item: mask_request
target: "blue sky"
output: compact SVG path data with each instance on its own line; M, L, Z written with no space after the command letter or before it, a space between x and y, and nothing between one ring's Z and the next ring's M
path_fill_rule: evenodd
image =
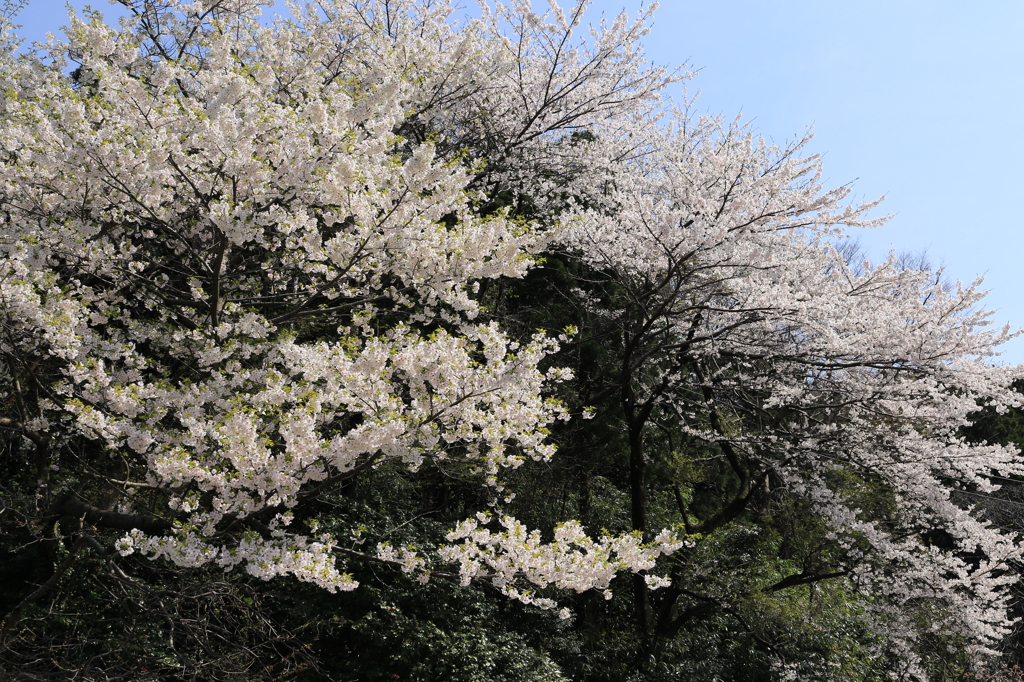
M700 73L687 86L691 94L701 91L695 109L731 117L741 112L766 137L783 144L812 125L815 135L809 151L823 153L829 186L854 182L855 197L888 196L880 213L896 214L888 226L858 232L872 260L880 260L890 250L928 253L934 265L944 265L949 277L967 282L982 274L990 293L985 307L996 310L996 322L1024 328L1024 266L1024 214L1016 203L1024 201L1024 132L1021 119L1024 103L1024 3L1014 0L977 0L969 5L949 0L858 0L854 2L827 2L823 0L667 0L662 3L646 45L651 61L671 67L685 62ZM63 1L32 0L18 17L24 37L35 41L67 22ZM594 0L590 16L637 11L639 0ZM1005 346L1004 362L1024 363L1023 337ZM109 16L116 11L101 0L92 4Z

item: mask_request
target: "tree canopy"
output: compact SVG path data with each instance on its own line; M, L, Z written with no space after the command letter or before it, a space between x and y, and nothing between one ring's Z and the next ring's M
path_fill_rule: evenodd
M824 188L819 157L802 154L806 139L775 146L740 121L694 115L665 94L691 74L649 66L640 45L654 8L600 22L580 38L587 2L535 12L528 0L482 4L480 18L461 19L447 0L325 0L268 23L255 0L125 0L130 16L115 29L95 14L72 18L66 41L20 55L9 32L0 59L0 385L6 572L3 664L43 680L60 670L133 679L271 679L757 679L963 679L1010 633L1009 589L1022 549L972 501L1024 472L1014 446L963 436L979 406L998 413L1020 404L1018 369L992 363L1009 330L990 330L982 292L892 256L878 265L850 258L845 228L883 223L867 215L879 202L849 203L850 187Z

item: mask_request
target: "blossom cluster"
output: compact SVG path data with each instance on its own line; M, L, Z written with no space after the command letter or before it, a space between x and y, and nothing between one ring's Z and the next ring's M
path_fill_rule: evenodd
M688 543L666 529L650 543L645 544L636 534L590 538L577 521L568 521L555 527L552 542L544 542L540 530L529 531L522 523L507 515L500 518L501 532L494 532L485 526L492 518L483 513L460 523L446 538L455 544L441 548L440 555L448 561L458 563L462 584L468 584L474 578L488 578L506 594L520 601L550 608L556 604L553 600L539 597L516 586L521 578L540 588L549 586L581 592L593 589L604 592L607 599L612 597L609 587L612 579L622 571L640 572L654 569L658 556L671 554ZM671 582L662 576L647 575L647 583L653 588L668 586Z

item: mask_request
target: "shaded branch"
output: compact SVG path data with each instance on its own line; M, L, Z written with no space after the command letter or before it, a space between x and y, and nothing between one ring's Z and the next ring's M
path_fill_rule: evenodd
M92 525L104 528L128 531L138 529L149 534L161 534L173 530L173 524L171 520L151 515L141 514L127 514L98 508L89 504L74 496L69 496L60 503L58 510L60 514L79 518Z
M837 571L832 573L822 574L808 574L804 572L788 576L766 589L766 592L775 592L795 586L810 584L829 579L846 576L848 571Z

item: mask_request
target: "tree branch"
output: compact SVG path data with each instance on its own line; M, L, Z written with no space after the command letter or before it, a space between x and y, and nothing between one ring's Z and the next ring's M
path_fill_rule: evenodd
M160 534L165 533L173 529L173 524L171 520L155 516L142 514L126 514L98 508L89 504L74 496L69 496L59 504L58 510L60 514L80 518L90 524L104 528L128 531L138 529L149 534Z

